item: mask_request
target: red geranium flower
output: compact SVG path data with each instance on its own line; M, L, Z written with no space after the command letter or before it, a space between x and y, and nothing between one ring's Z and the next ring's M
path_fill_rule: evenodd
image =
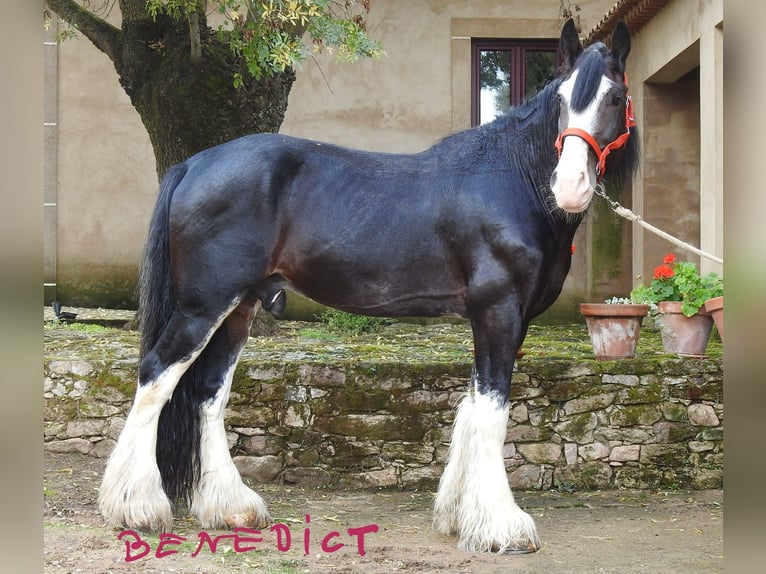
M654 273L654 279L658 279L661 280L667 278L673 277L674 273L673 269L668 265L664 264L655 268Z
M663 262L667 265L672 265L675 261L675 255L672 253L668 253L664 258Z

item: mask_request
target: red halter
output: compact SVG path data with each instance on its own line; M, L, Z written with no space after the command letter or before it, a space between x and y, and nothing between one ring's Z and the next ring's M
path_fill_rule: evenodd
M626 144L630 136L630 129L636 125L634 116L632 98L627 95L626 102L626 121L625 119L626 130L613 141L601 149L593 136L584 130L577 128L566 128L559 134L554 144L560 157L562 151L564 138L571 135L579 137L585 141L595 153L598 160L596 168L596 173L599 180L603 178L605 171L606 158L612 150L620 148ZM627 87L627 76L623 78Z

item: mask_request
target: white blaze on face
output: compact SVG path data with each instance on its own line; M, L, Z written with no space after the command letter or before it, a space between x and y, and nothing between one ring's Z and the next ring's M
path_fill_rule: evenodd
M590 203L596 182L595 161L590 156L590 147L581 137L569 136L564 139L560 158L551 178L551 187L558 206L565 211L576 213L584 212ZM596 95L585 110L575 113L570 107L573 91L579 70L575 70L569 79L562 83L559 89L559 94L568 110L568 124L562 128L579 128L592 135L596 128L596 115L601 101L611 84L610 80L603 76Z

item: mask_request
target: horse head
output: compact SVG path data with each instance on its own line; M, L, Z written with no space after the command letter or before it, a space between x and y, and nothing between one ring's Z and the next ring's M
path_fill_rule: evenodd
M560 47L564 60L564 71L558 90L560 105L558 136L555 146L559 154L558 163L551 177L550 186L559 207L567 212L580 213L588 208L596 186L605 175L608 167L623 176L621 162L631 159L623 152L627 149L636 150L634 138L630 138L635 122L625 74L625 61L630 51L631 43L628 27L622 22L618 22L611 39L611 49L599 42L583 49L573 21L569 20L562 29ZM622 150L617 154L606 160L613 150Z

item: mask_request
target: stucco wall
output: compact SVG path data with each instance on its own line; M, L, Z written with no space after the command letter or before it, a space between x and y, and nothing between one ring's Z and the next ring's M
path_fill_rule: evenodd
M644 154L642 170L643 178L636 179L632 198L635 211L662 229L720 257L723 253L723 176L722 57L723 0L674 0L633 37L633 52L641 55L628 61L628 72L636 106L636 118L640 127ZM637 226L633 226L633 267L637 276L650 277L653 269L668 251L674 251L684 259L699 262L703 271L722 271L722 266L679 249L666 241L657 239Z

